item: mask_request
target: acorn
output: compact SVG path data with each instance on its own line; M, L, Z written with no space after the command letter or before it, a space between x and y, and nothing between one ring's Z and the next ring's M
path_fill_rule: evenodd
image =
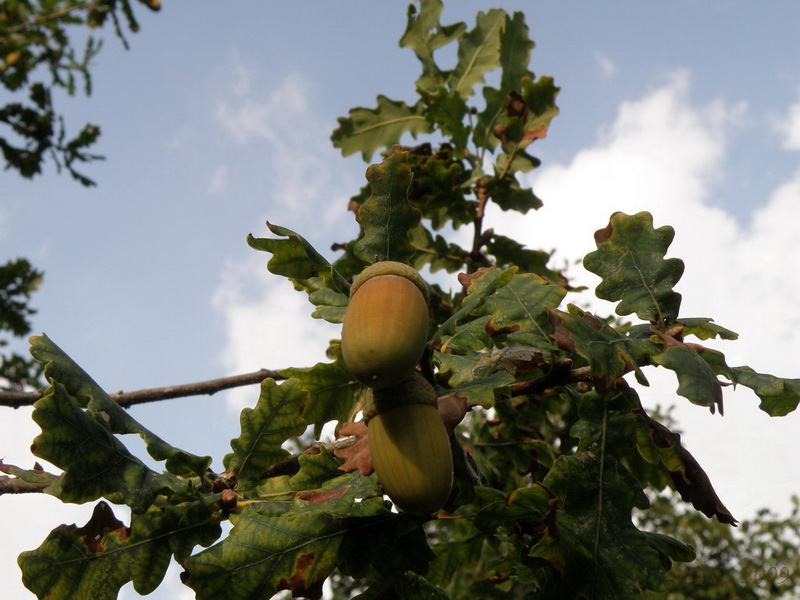
M365 268L356 278L351 288L350 297L343 324L341 346L344 362L350 372L356 379L373 388L386 388L399 384L412 373L421 359L428 338L429 316L428 308L429 296L427 285L415 269L402 263L391 261L382 261Z
M374 469L383 490L399 508L409 512L429 514L439 509L449 497L453 479L453 461L448 435L437 409L437 398L434 389L422 375L415 371L409 378L392 388L370 390L364 409L364 416L368 429L368 443Z

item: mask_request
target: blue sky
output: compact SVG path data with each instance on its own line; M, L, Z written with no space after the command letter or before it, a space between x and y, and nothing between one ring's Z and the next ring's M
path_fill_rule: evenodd
M96 62L92 97L58 99L73 129L91 120L104 131L97 150L108 158L85 169L99 184L89 191L52 170L30 182L4 171L0 209L0 247L5 257L26 256L45 272L45 282L34 298L34 331L44 331L110 392L201 380L265 367L308 366L323 359L327 340L338 336L338 328L309 318L310 305L283 280L265 271L266 257L245 244L246 234L266 235L265 219L301 232L322 250L357 233L346 200L361 187L366 164L357 156L342 158L328 141L337 119L354 106L373 106L377 93L410 101L419 68L415 56L396 45L405 28L406 3L361 1L227 4L198 1L186 6L168 2L159 14L138 11L143 31L129 35L129 52L110 36ZM593 231L605 225L612 211L652 211L657 225L672 224L678 233L671 254L687 262L680 287L686 315L707 316L742 335L738 342L718 346L732 363L787 377L800 375L794 359L800 352L800 282L793 276L799 264L800 152L800 4L719 1L666 3L549 1L506 2L450 1L441 21L474 23L474 13L494 7L524 11L535 43L531 69L557 80L561 113L534 152L544 163L529 179L546 207L524 220L490 212L487 224L536 248L560 249L554 260L572 262L591 249ZM773 420L757 410L758 400L745 390L727 391L725 418L682 404L678 412L687 445L707 470L725 505L739 518L766 504L782 511L799 487L792 458L799 449L792 433L797 416ZM238 409L256 401L255 387L212 397L177 400L134 408L136 418L178 447L214 456L216 468L238 431ZM87 519L88 507L63 507L54 498L2 498L0 572L13 600L33 597L19 585L15 555L38 545L53 526ZM24 467L33 461L27 449L37 430L27 410L5 410L0 421L0 456ZM652 387L641 392L646 406L676 402L671 374L650 371ZM174 573L153 598L175 598L184 593ZM596 283L577 267L572 273L577 282Z

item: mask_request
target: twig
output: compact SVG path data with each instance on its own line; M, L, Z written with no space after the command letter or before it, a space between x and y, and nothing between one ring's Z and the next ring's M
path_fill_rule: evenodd
M19 32L31 27L35 27L44 24L48 22L57 20L77 10L87 9L92 7L92 3L88 2L77 4L78 5L69 6L49 14L40 15L30 21L24 22L12 27L7 28L6 32L11 34Z
M272 370L262 369L255 372L193 383L145 389L129 392L121 392L109 395L121 406L127 408L133 405L175 398L202 395L212 395L217 392L237 387L256 384L267 378L282 380L287 378ZM0 406L6 406L14 408L31 405L43 396L44 390L29 392L0 392Z
M27 482L14 477L0 476L0 495L7 494L38 493L42 493L49 484L43 483L37 483Z

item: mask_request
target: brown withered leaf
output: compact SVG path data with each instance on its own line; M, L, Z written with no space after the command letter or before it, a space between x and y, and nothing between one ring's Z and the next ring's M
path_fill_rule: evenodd
M674 471L667 467L676 489L684 501L689 502L698 510L708 517L716 516L719 521L725 523L736 526L738 522L720 500L715 491L708 476L691 453L682 446L680 436L648 415L641 409L636 412L645 422L650 429L651 437L655 445L660 451L677 456L683 469Z
M550 336L560 349L573 354L577 353L577 347L570 333L562 324L562 319L556 311L550 310L548 307L547 312L548 316L554 328L554 332Z
M358 471L361 475L366 476L370 475L374 470L368 445L367 426L363 420L353 423L344 423L339 430L340 437L355 436L356 440L354 444L344 448L334 450L334 455L345 460L343 464L339 466L339 469L346 472Z
M455 428L464 418L466 413L470 411L472 407L480 405L474 402L469 403L467 399L456 391L438 398L438 411L447 431L448 435L452 434Z
M68 528L74 528L74 533L76 537L82 538L89 552L94 554L104 552L103 542L103 538L106 534L117 531L120 542L125 540L129 536L130 530L120 521L115 516L110 506L106 502L102 501L95 506L92 516L86 524L82 527L78 528L74 526L65 526Z
M322 492L309 491L305 492L296 492L294 497L314 503L323 503L340 496L346 492L349 486L343 486L332 491Z

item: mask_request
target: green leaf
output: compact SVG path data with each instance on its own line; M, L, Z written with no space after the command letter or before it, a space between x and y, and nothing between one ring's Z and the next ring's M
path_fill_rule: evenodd
M511 374L500 372L495 372L487 376L480 376L453 387L452 392L465 400L468 405L479 405L485 409L491 408L494 404L496 391L514 382L515 378Z
M300 381L290 379L279 385L272 379L265 379L261 385L261 392L256 408L243 408L240 418L241 436L230 441L234 452L225 457L225 469L236 473L237 488L246 490L255 486L266 468L289 457L289 453L281 447L285 440L298 436L305 430L306 424L302 414L309 395L307 391L303 389Z
M494 69L499 65L500 57L500 42L506 19L506 12L499 9L491 9L488 13L478 12L475 28L459 37L458 61L454 69L449 75L447 84L452 91L460 93L462 97L466 98L472 95L474 86L484 82L484 74Z
M541 349L556 349L551 338L552 327L545 308L558 306L566 294L566 288L551 284L534 274L515 274L510 282L488 297L476 313L492 316L485 328L496 344L521 345Z
M551 502L554 498L551 492L540 483L534 483L530 487L517 489L507 495L495 488L485 487L475 488L480 507L475 519L475 527L489 534L494 534L498 527L519 521L537 525L543 521L544 517L551 509Z
M347 305L349 302L349 296L344 293L328 288L323 277L312 277L306 281L309 301L317 307L311 316L319 319L323 319L331 323L338 324L343 323Z
M338 119L339 127L330 135L334 146L341 149L344 157L360 151L365 161L369 161L377 150L390 147L400 142L403 133L410 133L414 138L421 133L429 133L431 129L430 124L425 116L425 104L421 99L413 107L402 101L394 101L380 94L377 98L378 107L373 110L361 107L351 109L348 117Z
M761 401L759 408L771 416L784 416L797 409L800 399L800 379L786 379L767 374L758 373L749 367L744 366L732 368L735 375L735 383L743 385L753 390Z
M548 561L559 576L559 598L605 598L632 599L641 597L641 588L660 590L665 587L662 551L652 548L647 535L631 523L632 508L646 508L649 503L637 480L614 454L619 447L619 439L606 439L615 429L609 423L610 418L629 416L630 408L623 398L609 403L594 392L586 393L581 402L581 420L575 425L581 441L574 455L561 455L542 483L559 498L559 509L542 537L530 550L530 555Z
M718 325L710 318L680 318L677 323L683 326L683 335L693 335L702 340L717 338L728 340L734 340L738 339L738 334L730 330Z
M448 224L455 229L465 224L471 224L475 219L476 201L465 198L470 189L464 185L469 173L464 167L461 161L455 158L452 148L444 145L434 154L427 143L409 151L409 163L413 172L413 178L408 193L410 204L421 211L422 218L430 219L430 225L433 230L437 230Z
M723 410L722 384L717 378L715 373L705 360L696 352L688 347L675 345L668 348L663 352L652 357L653 362L675 372L679 383L677 393L695 404L710 407L713 412L718 405L721 415Z
M115 502L124 502L136 513L142 513L151 505L157 495L184 492L190 490L190 483L171 475L155 473L129 452L125 446L96 419L73 402L65 387L56 381L34 406L33 419L42 429L42 433L33 440L32 449L35 455L48 461L64 470L60 497L63 502L84 503L103 497Z
M309 368L291 368L282 370L279 374L298 381L300 385L308 394L308 400L302 415L308 424L315 424L315 436L319 438L323 425L330 421L346 422L354 419L364 386L354 378L339 357L332 363L319 363Z
M198 503L177 507L155 508L132 518L132 527L128 528L114 516L112 509L103 501L95 506L92 516L85 526L62 525L53 530L42 544L35 550L21 553L19 560L24 585L39 597L55 600L83 600L89 598L100 600L115 600L122 586L131 580L137 593L145 595L155 590L162 581L173 555L179 560L185 559L196 545L208 546L220 536L221 528L209 509Z
M468 320L478 308L490 296L497 290L508 284L517 270L515 266L502 270L492 267L478 269L475 273L467 277L468 283L462 282L467 288L467 294L463 299L459 307L448 320L442 324L432 338L440 343L440 347L443 353L448 345L448 339L457 336L457 331L460 324Z
M109 432L116 434L138 434L144 441L150 456L159 461L166 461L165 465L168 471L178 476L204 475L211 462L211 457L199 457L172 446L140 424L126 411L121 407L78 365L45 335L31 337L31 354L45 366L44 373L47 380L52 383L57 382L63 385L69 399L77 405L86 409L86 413Z
M526 153L526 148L536 140L546 137L551 121L559 112L555 102L559 89L550 77L542 77L535 82L527 78L522 79L522 94L513 89L509 92L506 102L506 117L504 122L493 129L493 134L500 139L503 153L498 156L495 166L496 177L501 180L517 172L526 172L539 166L540 161Z
M443 85L434 91L422 93L427 109L425 114L426 118L433 127L437 127L448 139L454 148L456 156L463 156L471 129L464 121L468 111L468 106L458 91L448 91Z
M568 305L569 313L548 309L548 314L553 327L553 339L560 349L584 357L590 365L592 377L603 380L610 384L627 372L636 371L638 379L644 378L639 369L647 357L659 351L651 341L627 337L605 323L595 316L572 305Z
M523 78L533 79L534 75L528 67L532 50L536 46L530 39L524 13L517 11L511 16L506 16L505 28L501 37L500 50L500 62L502 69L501 79L499 89L507 92L518 89Z
M411 264L416 270L421 270L425 265L429 265L430 271L435 272L443 269L450 273L463 269L469 254L461 247L453 243L449 243L440 235L433 236L424 226L420 225L410 231L410 239L416 251Z
M362 226L362 235L355 245L354 252L360 258L369 264L382 260L392 260L407 263L414 254L414 249L409 240L409 232L420 223L420 212L409 204L407 194L412 178L412 173L408 161L408 153L397 148L380 164L369 166L366 175L372 189L372 194L360 207L357 214L357 220Z
M247 241L248 245L256 250L268 252L273 254L267 265L268 270L272 273L296 280L304 281L320 276L324 278L325 286L332 290L345 294L349 293L349 284L311 244L301 236L292 230L266 222L267 226L273 234L287 237L287 239L255 238L252 234L248 234Z
M453 334L446 338L443 338L442 349L448 352L442 356L465 354L472 355L474 351L478 351L491 345L489 335L487 334L486 327L492 316L486 315L481 317L475 318L457 326ZM475 360L474 357L469 360Z
M487 188L492 201L505 211L514 210L524 214L532 210L536 210L542 206L541 200L535 195L531 189L522 187L514 177L509 176L501 179L493 178L488 181ZM512 170L519 169L519 165L508 165Z
M441 0L428 0L421 3L418 14L415 4L410 4L408 10L408 21L406 30L399 42L400 46L412 49L422 64L422 74L415 84L419 90L432 90L445 82L448 72L442 70L437 66L433 55L435 50L447 45L461 36L466 29L466 24L460 22L446 26L441 25L439 21L443 6Z
M233 527L227 538L214 546L187 559L185 583L195 590L198 600L215 600L223 597L229 600L248 600L271 597L280 590L287 589L296 597L320 598L322 591L322 583L340 563L339 548L353 523L353 512L364 518L379 516L389 519L391 514L380 499L381 494L373 478L366 478L355 472L331 479L312 493L298 494L292 505L268 500L251 502L229 516Z
M636 313L638 317L656 324L676 322L682 297L672 289L683 274L684 264L679 258L663 259L674 236L674 230L668 226L653 229L652 215L645 211L632 216L615 212L606 228L595 232L597 250L585 255L584 266L590 271L600 276L603 280L596 289L596 294L599 298L619 303L616 309L618 315Z

